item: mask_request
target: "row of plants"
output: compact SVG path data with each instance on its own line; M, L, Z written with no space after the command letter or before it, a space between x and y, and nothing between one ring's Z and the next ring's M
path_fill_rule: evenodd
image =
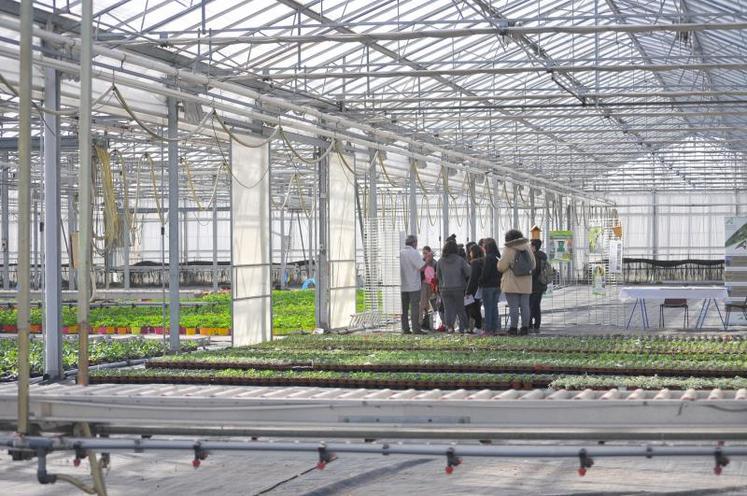
M294 290L292 291L273 291L273 334L281 335L302 331L312 331L315 327L315 290ZM135 304L128 306L116 306L91 309L89 321L93 329L158 329L168 323L168 308L164 309L158 305L139 306ZM231 327L231 294L226 292L208 294L193 301L201 305L186 305L181 308L180 326L186 329L204 328L215 329L226 329ZM9 332L16 332L16 309L12 306L0 308L0 329ZM63 325L73 332L77 323L77 308L65 306L62 312ZM41 308L32 308L30 315L30 322L35 333L40 331L43 317ZM362 291L357 292L357 307L360 312L364 306L364 296Z
M122 339L99 338L89 341L89 360L92 365L155 357L168 353L168 345L162 340L134 337ZM11 380L16 378L18 372L17 367L18 351L16 339L0 339L0 380ZM43 373L44 361L43 339L31 339L29 361L32 376L38 376ZM79 344L77 338L65 338L63 342L63 365L66 370L76 368L78 364L78 354ZM181 342L181 351L188 352L198 349L201 343L194 341L186 341Z
M413 388L472 389L479 388L502 389L527 389L547 387L553 378L549 376L534 374L487 374L451 373L445 374L413 372L347 372L325 371L286 371L249 369L197 370L147 368L143 369L98 370L91 373L91 383L141 383L198 384L278 386L353 387L402 389Z
M716 388L733 390L747 388L747 379L741 377L727 378L634 376L558 376L539 374L487 374L412 372L360 372L245 370L235 369L213 370L182 370L149 368L117 370L109 369L96 370L91 373L91 383L164 383L277 386L356 387L360 388L421 389L529 389L546 387L571 390L620 388L656 390L665 388L677 390L686 389L707 389Z
M557 336L507 337L442 336L438 335L422 336L410 336L379 334L358 335L289 336L281 340L270 341L257 346L256 349L289 350L344 350L353 351L404 350L479 351L507 351L604 353L651 354L670 354L674 355L689 354L742 354L747 352L747 341L738 336L708 336L687 338L663 336Z
M454 352L434 351L372 351L368 352L279 350L233 348L163 358L150 361L146 366L155 368L196 369L263 369L284 370L304 368L318 370L341 371L426 371L496 373L501 372L529 372L582 374L586 373L639 375L643 374L729 376L747 375L747 356L725 355L691 354L680 358L667 354L625 354L603 353L591 354L579 353L496 351Z

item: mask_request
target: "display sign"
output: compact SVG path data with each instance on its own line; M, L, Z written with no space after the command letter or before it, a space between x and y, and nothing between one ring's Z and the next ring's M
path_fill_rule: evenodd
M747 256L747 217L729 217L725 219L725 256Z
M621 274L623 266L623 242L620 240L609 240L609 274Z
M588 249L590 255L595 254L601 255L603 253L604 241L604 228L600 226L589 227L588 234Z
M725 222L725 254L724 277L729 299L731 302L740 303L744 302L747 295L747 217L726 217ZM747 321L742 312L731 312L728 325L747 325Z
M549 236L550 242L549 253L549 257L552 261L569 263L572 259L572 251L573 231L567 230L559 230L555 231L550 231Z

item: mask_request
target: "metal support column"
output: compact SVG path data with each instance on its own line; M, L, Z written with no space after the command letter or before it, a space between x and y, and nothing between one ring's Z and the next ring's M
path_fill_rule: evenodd
M21 6L20 59L19 88L19 118L18 141L19 166L18 179L18 256L17 271L18 283L17 302L18 354L18 414L17 431L21 434L27 434L29 426L29 376L30 372L29 361L30 269L30 252L29 248L31 172L31 135L32 71L32 40L33 0L22 0Z
M3 268L3 289L7 290L10 289L10 269L9 265L10 261L9 252L9 170L8 166L3 166L1 172L1 179L2 181L0 193L0 200L2 212L1 225ZM7 154L6 161L7 163Z
M213 268L212 275L213 292L218 290L218 281L219 277L218 270L218 228L217 203L217 199L214 198L212 212L212 237L213 241L212 246L212 264Z
M68 290L75 290L77 287L77 268L73 268L73 253L78 251L78 247L72 245L73 241L72 234L78 229L77 224L77 216L75 206L74 192L71 190L67 196L67 221L68 227L67 231L69 247L68 256Z
M651 220L651 239L652 255L652 259L656 260L658 256L658 219L657 196L655 189L651 194L652 211Z
M124 223L123 227L124 231L123 236L123 285L124 289L130 289L131 278L130 275L130 263L131 223L131 219L128 205L124 215Z
M368 218L369 222L373 221L378 218L378 167L377 169L378 161L377 156L379 152L369 148L369 167L368 174L369 186L367 208Z
M471 173L469 176L469 188L468 192L469 196L469 237L471 241L477 242L477 211L476 194L475 190L476 186L474 177Z
M518 185L514 182L512 189L513 194L512 205L512 229L520 229L519 222L518 195Z
M189 264L189 214L186 208L182 209L183 235L182 233L183 247L183 260L185 264ZM184 200L185 207L187 202ZM199 216L199 213L195 214Z
M92 27L93 15L92 0L83 0L82 5L80 62L80 106L79 129L79 188L78 207L79 211L78 288L79 352L79 375L78 382L83 385L88 385L88 364L89 300L92 292L90 272L92 229L92 149L91 145L92 105L92 49L93 31Z
M535 195L535 189L531 187L529 191L530 205L530 229L536 225L536 218Z
M442 245L446 240L446 238L450 235L449 228L450 230L449 219L449 178L448 169L443 165L441 171L443 181L442 204L442 235L441 239Z
M40 260L39 225L39 213L38 190L33 186L31 195L32 201L31 203L32 207L32 262L30 274L30 289L38 290L40 279L39 274Z
M544 195L545 221L544 226L544 238L543 243L546 247L548 243L551 227L551 213L549 193L545 190ZM544 250L547 251L547 246Z
M285 211L285 207L281 207L279 210L280 218L280 283L280 289L284 290L287 289L287 279L286 275L287 269L287 252L289 248L286 235L286 229L285 222L286 218Z
M43 139L44 149L44 241L45 250L44 263L44 342L45 356L44 369L45 375L52 379L60 379L63 371L62 361L61 304L61 280L60 227L59 223L60 215L59 132L59 116L47 112L45 120ZM45 109L59 110L59 100L60 84L58 74L54 69L46 69L45 82Z
M168 197L168 222L169 244L169 307L170 311L169 342L171 352L177 352L179 348L179 322L180 318L179 295L179 188L178 165L178 144L176 140L178 136L178 125L177 102L174 97L167 97L168 125L168 178L169 182Z
M417 218L418 214L417 209L417 197L416 162L414 159L410 159L410 163L408 187L408 220L409 218L408 227L408 234L418 235L417 222Z
M329 161L327 157L318 162L318 251L316 305L316 327L326 330L330 328L330 270L328 258L329 214L328 192L329 188ZM317 154L321 153L318 149Z
M491 208L492 232L491 237L495 239L499 245L501 235L500 231L501 227L500 217L501 213L498 204L497 193L499 180L494 177L485 180L491 181L490 188L492 197L490 200Z

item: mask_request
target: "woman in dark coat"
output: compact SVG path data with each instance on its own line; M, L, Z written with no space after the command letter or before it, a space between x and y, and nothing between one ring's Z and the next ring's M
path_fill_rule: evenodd
M485 260L482 255L482 250L478 245L472 244L469 249L468 256L470 267L470 276L465 295L467 297L471 296L473 300L465 308L469 317L474 323L474 329L470 329L470 332L476 331L480 333L482 328L481 299L482 297L479 283Z

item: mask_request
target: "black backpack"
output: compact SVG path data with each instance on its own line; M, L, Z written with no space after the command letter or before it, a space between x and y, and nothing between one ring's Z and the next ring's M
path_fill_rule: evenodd
M541 285L546 286L550 284L554 279L556 271L552 265L545 259L540 262L540 268L537 279Z
M517 251L512 264L511 269L515 276L527 276L531 275L533 270L533 266L531 256L527 250L517 250Z

